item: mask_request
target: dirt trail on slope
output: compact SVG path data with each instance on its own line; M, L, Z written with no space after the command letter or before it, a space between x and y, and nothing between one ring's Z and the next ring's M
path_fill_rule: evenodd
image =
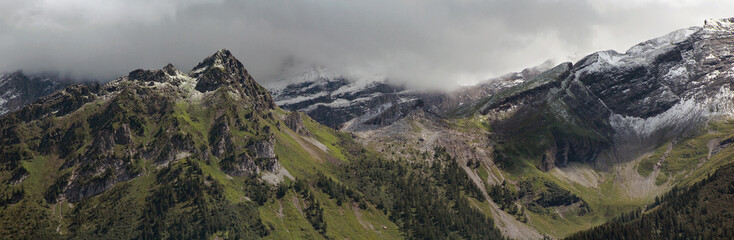
M542 235L536 230L523 223L517 221L514 217L503 211L492 201L490 196L487 193L483 183L479 182L480 177L463 164L462 168L472 180L479 188L486 199L486 203L490 206L495 224L500 230L503 236L515 239L542 239Z
M330 156L329 154L322 150L322 148L313 144L310 140L304 140L301 136L290 130L284 131L292 138L311 156L317 161L321 163L325 162L326 160L324 156ZM334 162L339 160L333 159L327 159ZM321 150L323 154L320 153Z
M359 223L367 230L375 230L374 226L370 223L362 219L362 215L361 210L356 203L354 204L352 204L351 208L355 215Z
M305 218L305 216L303 212L302 207L300 203L300 199L296 196L294 196L291 198L294 205L297 210L301 216L301 217Z
M513 216L501 210L491 199L486 190L484 180L466 164L468 160L477 160L486 164L487 162L492 163L488 155L482 155L473 150L474 148L467 143L455 137L457 134L446 134L440 138L442 145L447 147L447 151L452 152L458 162L460 167L465 171L468 176L480 190L486 199L486 203L490 206L492 217L495 221L495 225L499 228L503 236L515 239L542 239L543 236L535 229L525 224L520 222ZM494 175L490 171L489 175Z

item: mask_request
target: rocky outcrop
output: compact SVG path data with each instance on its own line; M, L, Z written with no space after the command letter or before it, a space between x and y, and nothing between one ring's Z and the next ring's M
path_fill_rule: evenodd
M178 86L182 83L181 79L176 77L184 75L180 71L176 69L173 65L169 63L164 68L156 70L150 70L138 69L133 71L128 74L128 80L147 82L155 82L160 83L169 82L176 86Z
M247 148L247 151L243 153L231 156L223 160L221 164L224 171L233 176L251 176L259 174L262 171L266 171L277 174L281 168L274 151L274 139L271 135L263 139L255 142Z
M242 153L240 154L231 156L222 160L221 165L223 171L232 176L250 176L258 173L259 169L254 160L246 153Z
M557 153L555 148L550 148L542 155L539 164L536 165L536 168L544 172L546 172L551 170L556 167L556 162L555 157Z
M273 135L266 137L266 139L258 141L249 148L250 152L254 153L254 157L260 170L268 171L274 173L278 173L281 166L280 165L275 154L274 145L275 147Z
M302 121L301 113L295 111L288 114L283 121L286 126L298 134L308 136L312 135L305 127L303 124L303 119Z
M132 147L132 137L128 125L123 125L114 130L104 129L96 132L94 139L85 152L69 161L64 163L63 168L74 167L72 177L69 182L63 193L65 198L71 202L76 202L89 197L100 193L110 188L119 182L126 181L135 177L140 174L139 167L133 166L136 164L131 160L140 157L139 150ZM119 145L123 146L119 150L115 151L115 147Z
M100 91L100 85L95 83L89 84L79 84L70 86L62 90L49 95L42 97L35 102L26 106L2 119L1 121L29 121L38 119L49 116L54 116L58 117L66 115L78 109L85 104L96 100Z
M16 72L0 74L0 116L22 108L22 107L35 101L39 98L48 95L73 83L73 80L64 79L54 74L26 74L21 71Z
M275 158L274 141L273 137L269 136L263 140L258 141L254 144L249 147L250 152L254 154L252 155L257 159L266 159Z
M222 116L216 120L215 124L210 131L210 136L209 143L211 147L211 152L213 156L219 157L223 157L228 151L233 149L233 145L232 136L230 132L229 122L229 118Z

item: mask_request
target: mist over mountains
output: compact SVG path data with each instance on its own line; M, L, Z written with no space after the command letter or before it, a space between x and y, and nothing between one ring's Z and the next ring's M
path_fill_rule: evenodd
M450 89L463 85L471 84L553 59L559 62L575 60L588 53L605 49L621 50L642 40L659 36L683 26L700 25L703 19L730 14L731 1L624 1L614 5L604 1L468 1L450 2L438 1L416 2L374 1L360 3L345 3L332 0L283 2L237 1L212 0L208 1L120 1L93 2L77 0L50 1L33 0L0 2L0 72L11 72L21 69L28 73L52 71L68 77L110 81L136 68L152 69L161 67L160 62L170 62L183 68L193 67L196 63L191 61L216 49L227 48L243 59L255 78L263 82L281 79L284 72L299 73L316 64L356 77L379 75L413 88Z

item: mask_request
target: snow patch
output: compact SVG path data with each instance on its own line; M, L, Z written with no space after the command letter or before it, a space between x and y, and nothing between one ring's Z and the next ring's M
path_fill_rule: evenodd
M634 46L627 50L626 54L637 55L647 53L652 51L658 49L676 44L684 41L690 38L690 36L702 29L699 27L689 27L691 28L680 29L672 32L664 36L652 39L638 44Z
M326 92L320 92L315 94L309 95L300 95L295 97L284 99L276 100L276 104L280 105L280 106L284 105L293 104L297 103L312 100L321 97L327 96L329 94Z
M688 72L685 66L683 65L679 65L677 66L672 68L662 77L666 80L674 80L683 78L687 78Z
M191 72L193 73L198 73L202 72L208 68L209 67L203 67L196 69Z
M596 57L595 61L583 68L581 72L596 72L605 71L611 68L624 67L630 67L653 64L651 63L658 55L663 54L671 50L675 45L688 39L695 33L702 29L699 27L692 27L675 31L663 36L640 43L630 48L623 55L613 50L601 51L595 53ZM684 74L680 68L671 74Z
M623 58L620 54L615 51L605 51L601 52L598 52L598 60L610 65L618 65Z
M358 98L351 100L346 99L342 98L338 98L333 101L329 103L317 103L310 106L304 109L303 111L307 111L305 112L311 111L319 107L320 106L325 106L333 108L342 108L347 107L364 102L368 101L372 99L381 95L383 94L381 93L374 93L370 95L365 97Z
M204 94L196 90L195 89L197 82L197 80L189 76L178 71L177 70L175 75L169 75L172 79L179 80L180 84L178 88L183 92L188 95L187 97L192 100L196 101L201 99L203 95Z
M704 25L704 29L715 31L734 31L734 17L730 17L732 18L712 19L705 20Z
M278 80L265 83L265 87L270 90L273 94L277 96L289 86L294 84L311 83L309 87L323 86L332 82L346 79L349 83L329 93L334 96L347 93L354 93L385 82L384 78L379 76L367 77L348 77L342 74L331 71L323 67L314 67L305 72ZM283 99L277 102L290 103L301 102L294 99ZM316 95L304 96L306 101L314 98L324 96L320 93Z

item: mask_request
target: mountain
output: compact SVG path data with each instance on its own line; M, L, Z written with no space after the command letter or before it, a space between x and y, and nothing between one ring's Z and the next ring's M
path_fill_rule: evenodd
M449 93L430 91L421 91L409 90L402 86L398 86L380 78L362 79L357 79L333 72L323 67L315 67L305 72L270 83L270 90L279 106L290 111L298 111L303 112L322 124L337 129L349 126L343 125L355 119L359 123L369 121L369 116L380 115L383 111L398 108L409 108L422 107L428 111L440 114L463 104L475 101L498 90L515 85L552 67L550 60L540 65L504 75L469 87L462 87Z
M134 70L129 75L103 85L93 84L69 86L2 118L2 147L4 193L12 192L10 199L2 203L3 236L13 232L29 238L85 237L124 238L173 237L175 224L169 216L184 214L187 218L174 220L187 225L187 231L176 231L181 237L214 232L218 229L230 230L233 236L257 236L265 231L261 222L247 219L258 215L257 210L249 206L226 200L224 186L212 177L235 176L268 175L271 181L280 181L291 175L280 165L274 149L275 141L272 132L275 106L268 92L254 81L239 61L226 50L222 50L200 62L189 74L182 73L169 64L161 70ZM198 213L219 222L201 222L196 220ZM101 202L106 213L89 212L99 204L93 202ZM235 227L223 225L224 220L243 222ZM215 171L201 166L216 160ZM103 226L104 222L115 223L114 230ZM108 213L119 213L119 218L111 218ZM202 226L190 226L198 221ZM76 218L62 218L71 214Z
M272 94L253 79L240 61L227 50L219 50L185 74L170 64L155 70L139 69L108 83L73 84L0 117L0 237L28 239L220 239L262 238L283 239L423 239L660 238L729 238L731 181L734 147L733 93L734 63L730 53L734 42L734 18L707 20L703 27L690 27L635 45L622 54L611 50L593 53L574 63L546 64L448 93L417 91L391 85L386 81L359 81L319 68L275 84Z
M639 44L622 53L611 50L593 53L574 63L562 63L516 84L501 88L478 99L438 113L429 110L426 103L390 107L374 110L351 121L364 124L351 125L341 128L357 136L357 141L397 161L419 161L436 146L441 146L456 159L472 180L492 202L487 213L492 215L505 236L523 239L547 235L561 237L605 223L622 214L652 203L655 198L676 187L683 188L700 181L720 167L731 162L729 139L733 136L731 87L734 65L730 56L734 32L734 19L706 20L703 27L686 28Z
M24 239L217 239L288 238L305 239L364 238L368 239L443 238L502 239L501 233L494 225L494 219L471 206L488 203L450 155L437 153L430 168L422 164L409 164L384 160L381 155L355 142L352 135L323 126L301 113L285 111L276 106L272 96L250 76L242 63L226 50L220 50L200 63L188 73L183 73L170 64L156 70L139 69L106 84L77 84L65 88L0 118L0 187L0 236ZM420 211L413 211L422 206L434 206Z
M527 145L518 135L544 135L550 142L537 142L536 149L513 149L508 151L524 151L542 158L546 167L564 166L569 162L593 162L601 168L616 162L630 161L666 142L681 138L696 130L709 120L732 114L731 99L732 60L730 56L733 27L726 28L728 20L708 20L705 26L678 30L665 36L637 44L623 54L612 51L597 52L584 58L575 64L565 63L509 91L487 98L476 105L479 113L487 116L501 131L498 135L509 149L519 144ZM540 125L521 119L535 119L545 123Z
M400 92L404 91L403 87L394 86L383 81L350 81L346 77L332 72L322 67L317 67L303 73L278 81L270 89L274 96L276 103L281 107L288 110L304 112L322 124L336 129L343 123L363 114L368 110L382 105L400 100Z
M73 81L60 78L54 74L48 74L28 75L20 71L15 72L0 74L0 116L21 108L24 106L33 102L40 97L48 95L71 84Z

